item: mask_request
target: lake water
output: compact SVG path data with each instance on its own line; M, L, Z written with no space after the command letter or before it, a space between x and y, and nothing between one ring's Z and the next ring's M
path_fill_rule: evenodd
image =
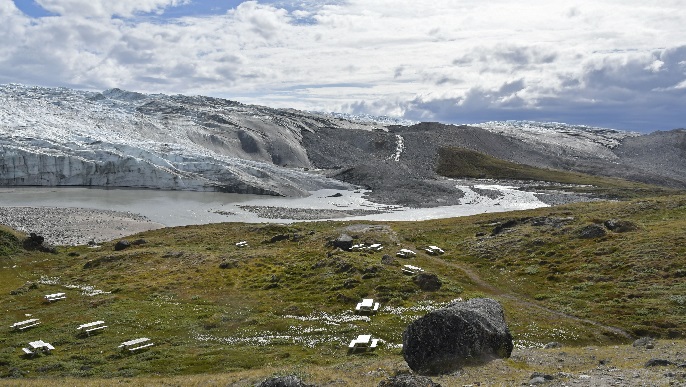
M390 207L370 202L364 198L364 191L324 190L313 192L311 196L303 198L287 198L270 196L207 192L172 191L137 189L106 189L75 187L0 187L0 206L13 207L21 206L38 207L70 207L134 212L142 215L155 222L170 226L224 222L273 222L286 223L300 220L263 218L239 206L264 206L307 209L348 210L371 210L382 209L390 212L379 214L349 217L344 220L367 220L390 221L424 220L472 215L481 213L528 209L546 206L531 193L504 186L487 186L489 190L499 191L501 196L494 198L479 196L469 186L460 187L465 194L461 205L421 209Z

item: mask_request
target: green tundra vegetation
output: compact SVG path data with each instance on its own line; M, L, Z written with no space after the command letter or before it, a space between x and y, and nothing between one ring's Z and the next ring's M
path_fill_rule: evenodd
M387 375L407 369L401 354L402 334L409 322L457 298L491 297L502 303L516 348L539 348L552 340L564 344L570 353L583 346L623 346L642 336L683 341L686 325L686 195L627 183L623 189L630 200L587 202L522 211L437 220L405 222L329 221L288 224L248 224L226 223L160 229L125 238L133 244L122 251L114 251L116 240L97 246L58 246L56 253L24 250L20 233L0 226L0 384L48 385L57 381L72 385L107 385L115 379L134 385L203 385L222 384L251 385L271 375L296 373L311 383L337 381L354 383L363 373L369 385L375 385ZM426 291L400 269L408 263L438 276L442 283L440 290ZM345 232L358 243L381 243L382 251L342 251L329 243ZM347 344L359 334L370 334L382 340L377 351L350 355ZM21 349L39 338L56 347L51 353L27 358ZM381 302L381 310L373 316L355 315L354 306L364 297ZM133 353L117 348L122 342L139 337L149 337L155 346ZM102 319L108 327L90 336L79 334L78 325ZM37 317L42 324L23 331L11 330L12 323ZM510 359L510 372L532 373L533 365ZM46 303L43 295L65 292L67 299ZM434 244L446 251L441 255L429 255L422 248ZM404 248L418 252L414 258L399 258L394 254ZM248 247L236 247L238 241L247 241Z

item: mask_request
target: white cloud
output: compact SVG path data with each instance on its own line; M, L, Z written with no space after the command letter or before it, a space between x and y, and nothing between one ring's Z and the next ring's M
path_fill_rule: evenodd
M686 79L684 48L686 44L686 8L678 1L647 2L611 0L578 0L571 6L555 2L491 0L437 0L429 2L402 0L297 1L246 1L225 13L209 16L154 19L149 13L162 13L184 1L180 0L37 0L41 5L58 16L32 19L18 11L10 0L0 0L0 40L0 81L97 89L116 87L145 92L207 94L274 106L403 115L414 118L460 122L509 117L563 121L562 116L586 125L601 121L636 129L620 115L618 105L632 111L641 111L639 104L654 106L652 111L665 111L656 104L675 107L685 102L680 92ZM686 120L682 112L656 115L653 120L664 120L664 130ZM609 116L602 117L604 107Z
M161 13L165 8L180 5L190 0L35 0L38 4L46 10L56 14L69 17L74 16L101 18L108 18L114 16L130 17L137 13Z

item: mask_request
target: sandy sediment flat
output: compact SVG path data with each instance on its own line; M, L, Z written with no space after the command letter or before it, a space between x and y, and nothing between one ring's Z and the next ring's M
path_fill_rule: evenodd
M78 208L40 207L0 207L0 224L28 233L35 233L44 237L47 243L55 245L81 245L93 241L97 243L112 240L145 231L165 227L161 224L153 222L141 215L127 212Z

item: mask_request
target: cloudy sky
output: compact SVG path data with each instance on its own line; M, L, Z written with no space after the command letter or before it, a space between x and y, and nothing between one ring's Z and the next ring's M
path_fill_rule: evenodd
M686 127L686 1L582 0L558 1L528 0L291 0L0 0L0 82L99 90L115 87L149 93L202 94L275 107L395 116L413 120L467 123L513 119L563 122L646 132Z

